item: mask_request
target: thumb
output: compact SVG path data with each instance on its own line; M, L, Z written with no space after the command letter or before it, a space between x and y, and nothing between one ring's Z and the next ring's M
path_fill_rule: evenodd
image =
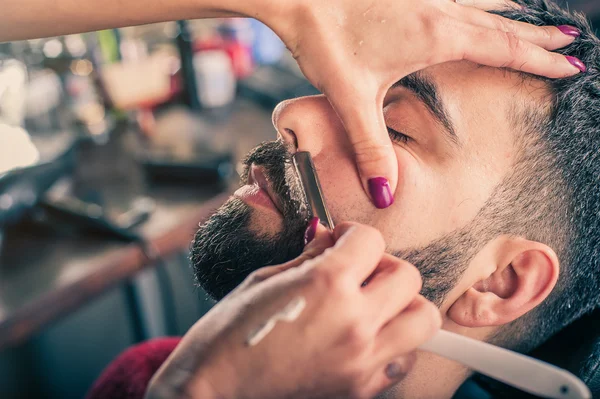
M305 247L303 252L296 258L277 267L279 271L282 271L299 266L305 262L314 258L320 255L328 248L332 247L335 243L332 232L331 232L321 224L319 218L315 218L310 221L305 234Z
M364 189L374 205L380 209L386 208L393 204L398 175L397 159L391 141L389 137L382 110L383 104L383 96L370 96L363 93L341 94L334 91L327 94L328 98L343 123L354 153L358 171ZM357 98L366 100L357 102Z
M326 249L332 247L335 243L332 232L322 225L319 218L313 218L309 223L305 233L305 247L303 252L295 259L279 265L264 267L254 272L252 277L240 285L236 290L244 289L266 280L285 271L302 265L303 263L316 257L323 253Z
M302 255L303 255L309 259L311 259L323 253L327 248L332 247L335 243L332 232L328 230L325 226L320 223L320 218L315 217L310 221L305 234L305 247Z
M301 254L295 259L280 265L264 267L254 272L254 276L249 284L255 284L259 282L264 281L276 275L285 271L301 265L305 262L317 257L323 253L328 248L332 247L335 243L333 237L333 233L328 230L319 222L319 218L312 218L308 225L304 236L305 242L309 241L305 246Z

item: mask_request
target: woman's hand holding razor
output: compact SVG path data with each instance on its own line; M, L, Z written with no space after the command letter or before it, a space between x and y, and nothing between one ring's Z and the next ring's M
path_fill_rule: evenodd
M370 398L401 380L414 362L414 350L433 336L441 325L439 310L420 295L421 277L413 266L385 253L382 235L373 228L357 224L341 223L332 233L315 223L308 237L314 237L300 257L286 264L264 268L255 272L192 327L174 352L155 376L147 394L148 399L183 397L188 398L243 399Z

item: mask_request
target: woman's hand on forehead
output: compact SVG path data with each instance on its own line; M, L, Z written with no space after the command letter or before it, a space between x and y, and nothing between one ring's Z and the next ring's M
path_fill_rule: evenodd
M384 0L373 2L338 0L326 1L306 0L293 5L288 17L276 19L271 25L287 44L307 78L327 96L343 122L352 147L364 190L377 208L385 208L393 204L398 177L397 162L382 113L383 100L389 88L401 78L432 65L450 61L465 60L493 67L504 67L552 78L559 78L574 75L586 69L580 61L551 51L569 45L579 33L574 27L541 27L511 20L485 11L511 8L528 12L519 5L507 0Z

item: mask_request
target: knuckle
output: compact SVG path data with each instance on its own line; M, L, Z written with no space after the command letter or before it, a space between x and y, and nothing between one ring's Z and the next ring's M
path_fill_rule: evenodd
M351 326L348 332L349 342L357 345L362 348L367 346L367 345L370 340L370 330L361 324L355 324Z
M541 26L543 27L538 27L537 29L541 37L541 39L547 42L551 42L554 37L555 30L547 26Z
M336 247L329 247L324 250L320 259L322 259L322 262L327 264L330 265L335 265L337 266L340 262L339 256L338 256Z
M370 244L372 246L374 245L383 248L385 247L385 241L381 232L377 229L371 226L365 225L355 225L357 230L364 238L365 242Z
M335 267L340 264L333 261L334 265L330 263L312 268L310 272L310 281L320 290L327 293L328 296L335 298L344 297L348 294L349 288L343 273L340 273L340 267ZM332 259L334 257L328 257L328 259Z
M427 322L424 326L424 328L426 335L431 336L438 330L439 330L442 324L442 320L440 312L438 308L432 303L428 301L424 301L422 305L421 311L425 314Z
M393 150L390 142L381 142L368 138L366 139L352 141L352 143L357 163L364 165L372 165L386 160L391 155Z
M359 225L359 223L355 222L345 221L339 222L341 223L336 224L335 230L348 231L352 228Z
M442 50L440 48L439 54L443 54L442 51L448 55L445 57L447 58L441 59L435 59L431 60L431 65L436 65L448 61L453 61L462 60L466 58L468 46L465 39L459 39L454 41L450 41L446 47Z
M520 57L525 51L525 47L523 41L513 32L503 32L502 34L510 55L513 60Z
M312 262L322 254L327 249L318 245L314 245L306 249L305 249L303 253L294 260L299 265L312 264Z
M396 363L398 364L399 368L399 373L403 375L405 375L409 373L413 368L416 362L417 358L417 355L415 350L404 355L399 359L398 359Z
M450 23L450 18L444 15L440 15L437 19L429 18L424 18L422 21L422 29L424 33L425 37L429 37L436 41L443 40L444 32L447 28Z
M349 222L345 221L340 223L336 226L336 230L341 231L340 236L346 235L357 235L366 240L374 240L377 242L382 241L380 242L384 243L383 236L379 230L372 226L359 223L355 222Z
M359 318L351 318L351 320L356 320L350 324L347 329L344 337L344 341L349 348L351 348L351 352L357 354L363 353L369 345L371 341L371 330L364 325L360 323Z
M435 64L444 62L464 59L467 51L472 45L472 43L478 41L478 36L481 36L481 31L472 29L473 28L464 23L459 23L451 28L455 31L463 33L458 35L452 40L443 39L438 41L431 52L432 53L438 53L430 55L433 57L437 57Z
M512 20L500 17L496 18L496 28L501 31L509 33L517 34L517 27L516 23Z
M443 322L440 310L433 304L430 304L430 308L432 313L433 313L433 323L434 331L435 331L439 330L442 326Z
M323 252L322 261L324 267L322 271L324 273L330 274L332 277L338 274L339 272L344 270L346 265L346 261L345 254L341 253L340 249L336 247L330 247Z
M421 275L418 269L413 265L403 260L398 259L397 265L396 265L398 273L402 273L402 280L405 281L408 287L414 288L417 293L421 291L423 284L423 280Z
M421 27L426 37L431 38L436 43L442 43L447 41L447 32L454 30L456 23L455 18L451 17L447 12L441 12L433 14L427 13L428 17L423 18Z
M267 278L268 274L269 271L263 268L264 269L259 269L253 272L246 278L246 282L248 285L252 285L257 284L263 281Z
M333 283L332 273L331 273L329 268L322 265L314 265L308 272L308 276L310 281L318 286L326 289L327 290Z
M444 43L448 42L448 32L456 30L457 24L456 19L445 13L441 13L433 20L431 20L431 26L427 25L428 30L431 38L437 43Z

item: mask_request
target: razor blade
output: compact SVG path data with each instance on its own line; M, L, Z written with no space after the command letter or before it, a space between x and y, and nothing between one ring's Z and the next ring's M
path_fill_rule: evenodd
M323 225L330 230L334 230L334 224L326 205L321 186L318 179L313 161L309 152L301 151L292 155L294 165L300 179L303 190L305 194L310 213L314 217L318 217Z

